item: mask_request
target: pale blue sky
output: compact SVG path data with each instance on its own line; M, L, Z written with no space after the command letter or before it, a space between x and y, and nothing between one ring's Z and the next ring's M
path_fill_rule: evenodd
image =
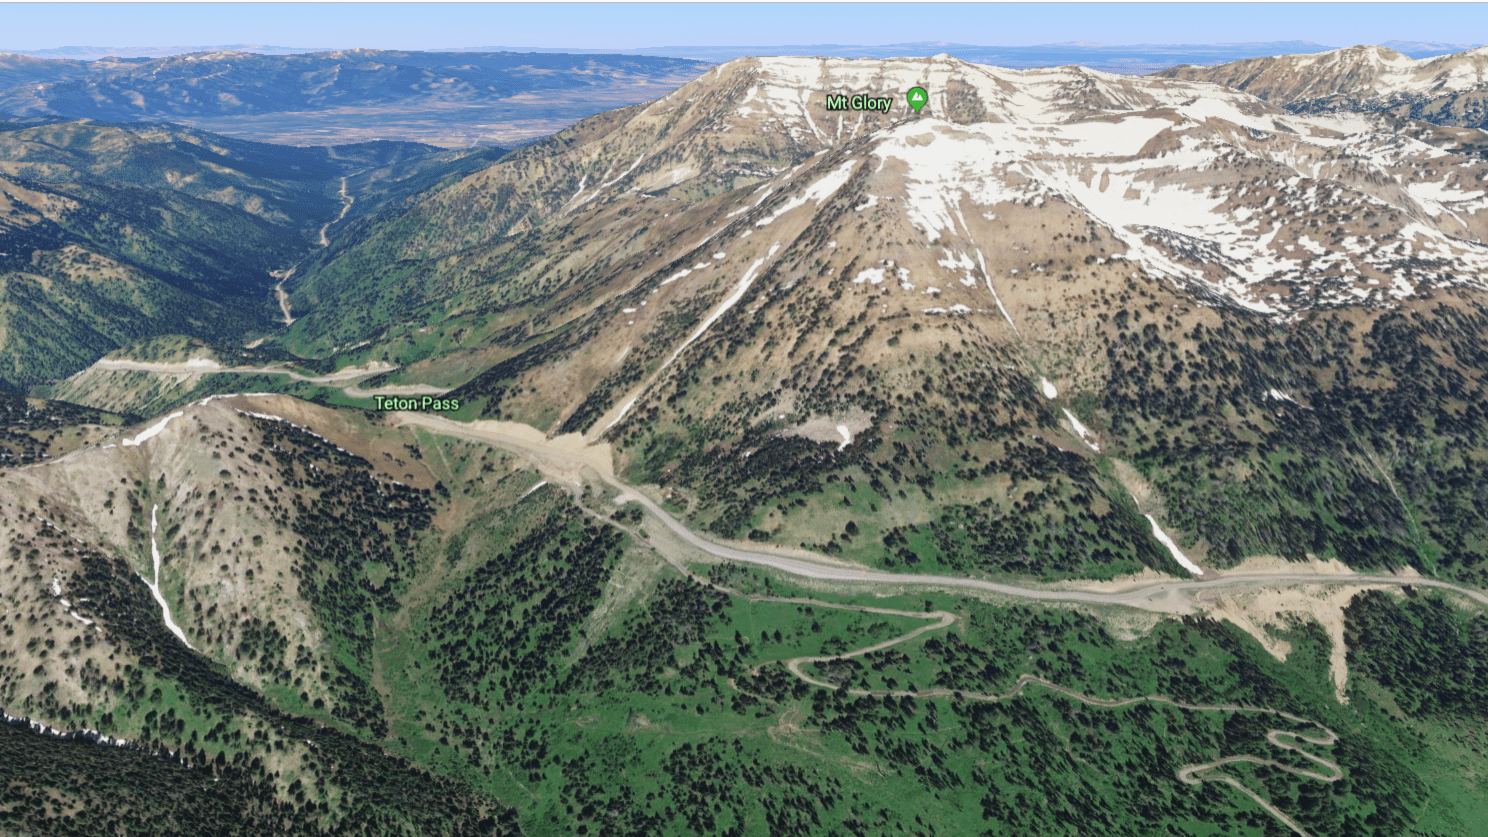
M912 4L890 3L626 4L366 3L103 3L5 3L0 6L0 49L46 49L69 45L134 46L249 44L335 48L362 47L411 49L492 45L597 49L680 45L879 44L937 41L983 45L1026 45L1084 40L1109 44L1161 43L1166 44L1299 40L1339 46L1399 39L1478 43L1488 39L1488 4L1365 3L1167 4Z

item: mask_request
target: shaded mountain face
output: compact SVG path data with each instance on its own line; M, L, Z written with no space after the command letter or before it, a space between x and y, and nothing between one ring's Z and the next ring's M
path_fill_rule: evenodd
M1488 47L1417 60L1383 46L1357 46L1314 55L1291 55L1249 59L1211 67L1178 67L1158 73L1161 77L1213 82L1244 91L1294 113L1358 112L1383 113L1449 126L1480 128L1488 126Z
M0 467L6 468L43 462L90 444L96 444L101 437L116 430L122 424L138 421L138 416L116 414L80 406L66 402L23 397L6 387L0 389Z
M309 247L301 232L231 206L170 191L92 183L47 184L0 176L0 204L6 213L0 223L0 317L4 324L0 352L6 376L26 386L65 376L124 343L153 334L179 333L228 338L270 325L269 272L291 262Z
M1458 152L1473 133L1375 115L1295 115L1239 91L1175 79L1117 77L1074 68L1014 73L938 57L911 61L741 60L724 66L652 104L598 116L426 197L403 215L309 264L293 286L297 320L283 344L300 356L358 347L352 356L405 365L389 382L449 385L480 413L613 441L632 481L658 481L691 497L697 522L722 534L839 551L866 561L1059 575L1105 567L1173 566L1142 515L1169 526L1187 555L1220 567L1254 554L1332 554L1363 567L1404 563L1469 575L1481 573L1485 520L1470 497L1483 488L1483 268L1488 265L1484 164ZM827 93L891 95L890 114L827 112ZM932 103L916 117L901 98L912 84L929 89Z
M364 139L429 139L443 145L469 146L477 142L541 136L597 111L646 100L687 81L709 65L692 60L635 56L491 53L428 53L361 49L299 55L264 55L240 52L201 53L112 66L83 78L29 83L0 93L0 110L22 115L53 114L109 120L170 120L232 135L296 145L342 143Z
M0 131L0 169L7 175L43 183L91 182L169 191L236 207L280 224L307 224L339 209L339 200L323 193L326 181L426 156L439 149L415 143L381 142L345 146L300 148L241 141L178 125L137 123L99 123L87 119L33 126L16 125L14 130Z
M183 334L229 342L270 327L277 307L269 290L272 272L289 268L313 247L324 224L337 218L344 203L338 191L343 176L356 175L379 182L362 194L364 211L374 211L410 178L458 159L428 159L437 149L407 142L301 149L245 142L176 126L70 121L0 125L0 374L26 387L70 374L125 343L158 334Z

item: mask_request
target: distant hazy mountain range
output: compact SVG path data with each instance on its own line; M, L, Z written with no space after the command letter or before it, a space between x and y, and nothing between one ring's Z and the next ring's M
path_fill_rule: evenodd
M923 56L947 52L965 61L1020 68L1077 64L1110 72L1145 73L1179 64L1213 64L1263 56L1318 53L1336 48L1305 41L1290 41L1202 44L1154 44L1114 45L1083 42L1013 46L978 45L946 42L914 42L879 45L812 44L727 46L707 45L681 45L616 49L590 49L519 46L475 46L432 49L427 52L496 52L630 55L692 59L720 63L746 56L804 55L853 58L863 57L876 58ZM39 58L95 60L106 57L163 57L193 53L233 51L267 55L284 55L334 51L326 47L295 47L243 44L235 45L151 47L68 46L38 50L0 50ZM1470 50L1481 44L1392 40L1380 44L1415 59Z
M92 62L0 54L0 110L22 116L53 115L120 121L171 121L243 139L301 145L396 139L447 146L502 145L547 135L594 113L653 99L708 70L712 65L692 60L649 56L414 52L357 49L299 55L272 55L239 51L205 52L159 58L108 58Z
M883 58L924 56L947 53L965 61L1021 69L1075 64L1109 72L1142 75L1179 64L1218 64L1249 58L1290 54L1314 54L1337 48L1305 41L1278 41L1219 44L1156 44L1112 45L1084 42L1018 46L988 46L946 42L914 42L873 46L829 44L737 46L668 46L619 51L624 54L687 58L721 63L741 57L800 55L849 58ZM1391 41L1383 45L1416 59L1474 49L1475 44ZM520 47L471 47L481 51L505 50L543 52L548 50ZM563 52L584 53L582 49Z
M1213 67L1182 66L1161 72L1165 77L1212 82L1240 90L1296 113L1382 112L1438 124L1469 128L1488 128L1488 48L1416 61L1393 49L1363 45L1316 56L1294 55L1249 59Z
M230 45L112 47L104 46L67 46L37 50L25 50L13 49L0 51L49 59L65 59L94 60L110 56L129 57L163 57L202 52L239 51L270 55L302 54L316 52L331 51L332 47L290 47L254 44Z

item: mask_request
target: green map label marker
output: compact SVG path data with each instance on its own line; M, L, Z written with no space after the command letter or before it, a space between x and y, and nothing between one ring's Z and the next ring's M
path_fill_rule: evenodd
M928 101L928 92L922 87L917 86L910 89L907 93L908 104L911 106L917 115Z

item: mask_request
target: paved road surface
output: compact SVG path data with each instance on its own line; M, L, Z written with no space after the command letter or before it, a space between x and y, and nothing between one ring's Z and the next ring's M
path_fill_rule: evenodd
M534 429L510 423L484 422L464 424L424 413L406 412L395 414L399 424L422 426L437 432L485 441L555 467L569 476L578 471L594 475L621 492L624 498L639 503L674 534L701 552L731 561L767 567L805 578L830 581L970 589L1032 600L1125 606L1170 613L1202 591L1242 588L1319 585L1337 586L1408 585L1453 591L1488 606L1488 594L1445 582L1417 577L1355 574L1323 575L1304 573L1275 573L1224 576L1211 580L1179 580L1137 583L1124 590L1101 592L1048 588L962 577L886 572L799 550L768 550L714 541L698 534L640 492L621 482L609 467L595 467L594 446L577 452L569 439L545 440Z
M100 369L147 372L161 374L189 374L196 375L226 373L284 375L295 381L320 384L340 383L396 370L397 366L381 366L373 368L352 368L321 376L308 376L292 370L274 367L225 367L215 361L205 359L183 362L160 363L115 359L101 359L93 365ZM445 394L449 389L420 384L392 385L371 389L363 389L353 383L342 390L350 398L370 398L376 395L408 396Z

